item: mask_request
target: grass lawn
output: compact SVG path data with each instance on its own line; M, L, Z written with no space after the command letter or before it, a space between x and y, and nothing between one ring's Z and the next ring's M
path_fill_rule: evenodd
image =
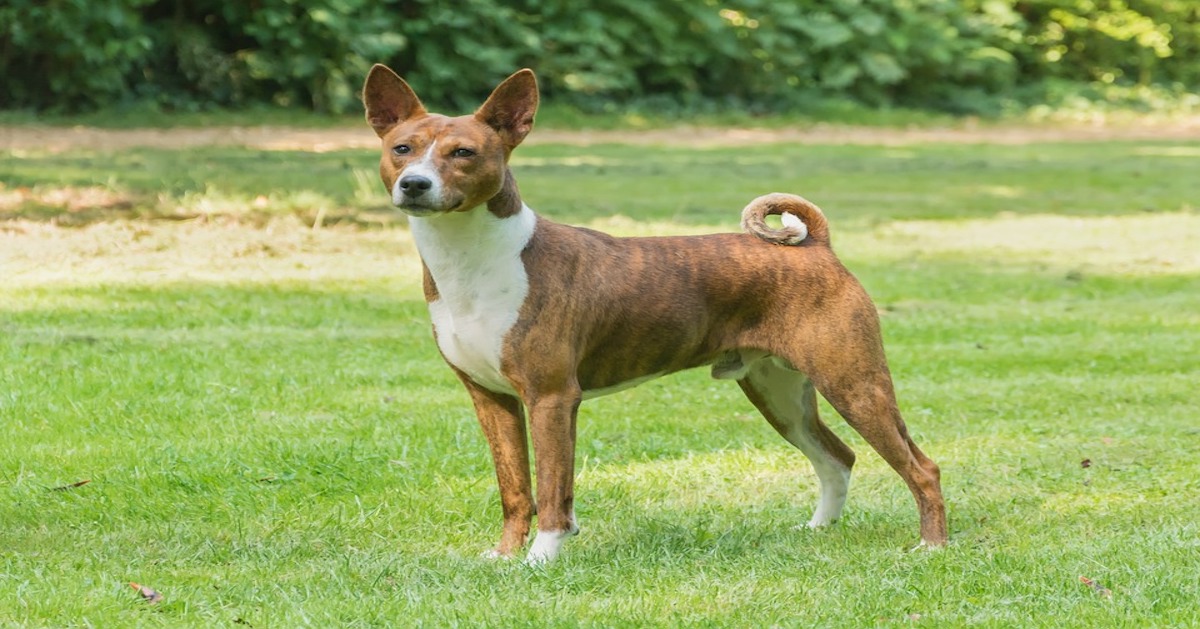
M825 419L860 455L844 520L823 531L798 530L816 504L816 479L805 458L777 437L734 386L694 370L585 404L581 413L576 496L582 531L556 563L539 569L478 558L499 535L499 504L489 457L466 396L436 352L420 292L418 259L402 220L388 210L371 151L317 153L216 148L9 152L0 171L0 626L127 626L546 626L1198 626L1200 610L1200 141L1007 145L660 147L539 145L521 148L513 162L527 202L547 216L626 234L735 230L740 207L771 189L801 193L825 207L837 251L877 300L902 408L919 444L942 466L952 539L945 550L909 552L918 539L915 506L899 478L826 406ZM152 586L166 597L153 607L139 600L129 581Z

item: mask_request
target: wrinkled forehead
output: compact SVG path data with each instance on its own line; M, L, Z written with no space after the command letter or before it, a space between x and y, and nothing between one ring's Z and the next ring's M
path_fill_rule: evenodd
M499 135L492 129L471 115L452 117L436 114L430 114L405 121L397 125L386 134L384 143L394 143L403 142L408 143L427 144L436 139L440 141L484 145L500 141Z

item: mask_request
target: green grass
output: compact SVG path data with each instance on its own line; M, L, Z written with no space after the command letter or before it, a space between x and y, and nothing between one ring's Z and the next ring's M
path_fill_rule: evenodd
M874 126L941 125L957 123L960 119L946 113L900 108L870 108L848 101L831 100L827 102L814 102L803 111L788 113L754 114L740 108L718 107L706 112L684 110L677 107L671 112L665 112L661 103L646 103L639 107L620 106L611 103L599 110L587 111L566 104L544 103L539 109L538 128L571 129L601 129L662 128L681 124L715 126L733 125L774 126L833 123ZM135 106L72 114L9 110L0 111L0 125L43 125L57 127L81 125L116 129L139 128L168 128L184 126L286 126L321 128L363 124L362 114L322 114L295 108L258 106L240 110L172 111Z
M826 208L839 254L877 299L903 411L918 442L941 464L952 533L948 549L909 553L917 538L915 507L899 478L826 407L828 423L860 454L845 520L824 531L796 530L816 503L815 477L803 457L780 440L733 386L690 371L584 405L580 420L577 507L583 530L557 562L540 570L477 558L499 534L499 506L489 458L466 397L435 350L420 294L419 263L403 227L353 228L364 213L386 213L377 183L354 174L373 170L375 155L206 149L6 155L0 174L9 189L115 189L129 200L123 208L77 208L76 228L48 223L54 205L12 204L0 230L0 623L7 626L894 626L1191 626L1200 624L1200 401L1200 213L1200 145L1194 142L1084 144L685 148L529 146L518 151L517 174L529 203L547 215L628 234L730 230L748 198L771 189L802 192ZM317 200L345 222L314 229L304 199ZM155 221L127 217L201 214L187 200L212 209L213 220ZM156 607L138 600L126 582L145 583L166 595ZM252 222L243 216L259 194L271 197ZM1082 575L1113 591L1107 599L1078 581Z
M1093 123L1124 124L1194 117L1200 110L1200 93L1184 86L1093 84L1052 81L1012 93L957 103L946 109L869 106L846 99L815 99L777 111L738 104L703 103L683 104L657 98L594 102L585 108L553 100L541 102L537 125L543 129L646 129L671 128L679 125L772 127L835 124L875 127L940 127L966 124ZM86 112L35 112L31 110L0 110L0 125L89 126L114 129L213 126L287 126L318 128L362 124L362 117L357 111L346 114L319 113L295 107L252 105L239 109L165 109L156 105L135 103ZM432 111L455 113L428 101Z
M543 145L523 147L514 158L524 196L533 207L550 209L559 219L583 222L619 214L637 221L665 221L698 225L734 225L738 209L757 193L774 190L799 192L821 203L841 228L897 219L990 216L1002 213L1110 214L1189 211L1197 207L1195 172L1200 150L1194 142L1148 141L1018 145L924 144L895 147L808 145L707 148ZM395 221L377 174L377 156L371 151L306 152L251 150L233 147L203 147L180 150L133 148L112 155L92 146L62 154L21 152L0 163L0 179L10 188L30 188L34 194L19 204L0 200L0 217L51 216L62 222L87 222L104 217L298 214L311 220ZM98 188L110 194L103 202L85 203ZM75 197L83 197L82 207L63 213Z

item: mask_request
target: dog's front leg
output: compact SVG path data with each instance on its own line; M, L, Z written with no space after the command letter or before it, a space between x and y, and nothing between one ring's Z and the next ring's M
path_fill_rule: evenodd
M490 557L509 558L524 546L530 529L533 507L526 428L521 403L516 397L490 391L479 386L460 373L460 377L471 395L479 422L490 447L500 492L503 515L503 530L498 546L485 554Z
M574 461L577 411L582 398L578 387L565 387L563 391L539 395L529 401L530 421L535 458L537 485L538 532L526 559L527 563L535 565L552 560L559 552L565 538L578 532L573 506Z

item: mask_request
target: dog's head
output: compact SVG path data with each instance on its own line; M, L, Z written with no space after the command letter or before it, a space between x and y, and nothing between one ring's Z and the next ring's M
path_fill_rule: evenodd
M531 131L538 103L538 89L534 73L528 69L519 70L501 83L474 114L452 117L428 113L410 86L385 65L374 65L366 79L363 94L367 120L382 141L380 173L384 184L391 190L393 203L410 215L422 216L473 209L497 195L504 185L509 154Z

